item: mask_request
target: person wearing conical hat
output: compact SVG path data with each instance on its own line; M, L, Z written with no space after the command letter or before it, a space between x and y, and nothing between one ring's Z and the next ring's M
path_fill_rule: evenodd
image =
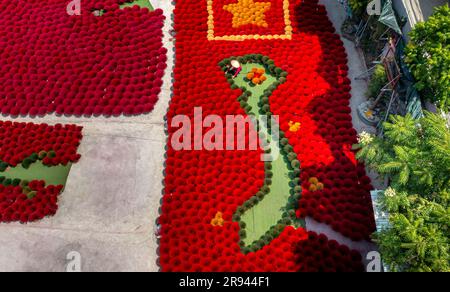
M232 60L229 65L227 65L226 75L227 74L231 74L233 75L233 79L235 79L239 74L242 70L242 67L239 61L235 60Z

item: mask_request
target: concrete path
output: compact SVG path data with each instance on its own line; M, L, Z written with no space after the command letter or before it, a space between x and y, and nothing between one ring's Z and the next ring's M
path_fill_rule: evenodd
M164 29L164 44L168 51L168 67L166 71L162 93L152 114L134 117L106 118L82 118L47 116L43 118L25 118L11 119L16 121L32 121L36 123L74 123L84 126L84 136L79 152L82 156L80 162L73 165L66 188L59 200L59 209L56 215L33 224L0 224L0 271L66 271L68 252L75 251L81 254L82 271L157 271L156 254L155 221L157 217L162 187L165 139L164 120L170 98L171 74L173 67L173 44L169 33L172 28L171 15L174 8L169 0L151 0L154 7L163 9L167 19ZM10 119L2 116L2 120Z

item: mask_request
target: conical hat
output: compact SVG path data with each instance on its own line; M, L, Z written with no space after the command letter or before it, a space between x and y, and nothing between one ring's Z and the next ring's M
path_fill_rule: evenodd
M231 62L231 66L235 68L240 68L241 67L240 63L236 60L232 60Z

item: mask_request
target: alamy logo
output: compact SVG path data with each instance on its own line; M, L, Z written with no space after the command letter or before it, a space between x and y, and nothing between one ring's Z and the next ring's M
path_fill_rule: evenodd
M382 5L381 0L373 0L368 4L367 9L367 14L370 15L381 15L382 11Z
M72 251L68 253L66 257L67 263L66 268L66 272L81 272L81 255L79 252L75 251Z
M215 115L209 115L203 116L203 111L201 107L195 107L193 118L186 115L175 115L169 125L175 130L171 137L170 141L172 148L176 151L189 151L194 150L219 151L250 150L254 151L260 149L266 152L261 155L261 160L265 162L272 162L278 159L280 152L279 144L280 142L279 117L275 115L268 116L262 115L257 118L253 116L231 115L227 115L224 120L221 116Z
M77 16L81 15L81 0L73 0L69 2L66 8L66 11L69 16L72 16L77 15Z

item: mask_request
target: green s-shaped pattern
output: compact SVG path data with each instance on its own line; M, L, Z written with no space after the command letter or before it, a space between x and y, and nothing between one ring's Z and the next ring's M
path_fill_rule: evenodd
M297 156L285 135L280 129L279 138L275 136L274 126L279 127L276 121L270 122L273 115L270 110L270 97L280 84L285 83L288 74L280 68L276 67L273 60L266 56L257 54L226 58L218 64L225 73L231 60L238 60L243 66L242 72L234 80L230 74L225 75L232 89L241 89L243 93L238 99L241 106L250 117L261 118L264 114L269 122L267 127L262 127L255 124L259 137L264 140L270 147L265 154L273 153L275 147L279 148L281 155L273 161L265 161L265 177L264 184L258 192L242 205L238 207L232 221L239 222L240 228L240 245L243 253L255 252L267 245L281 234L287 225L297 227L305 226L304 220L299 220L296 215L296 211L301 195L300 172L300 163ZM253 68L265 68L267 80L263 84L254 85L247 79L245 74Z

